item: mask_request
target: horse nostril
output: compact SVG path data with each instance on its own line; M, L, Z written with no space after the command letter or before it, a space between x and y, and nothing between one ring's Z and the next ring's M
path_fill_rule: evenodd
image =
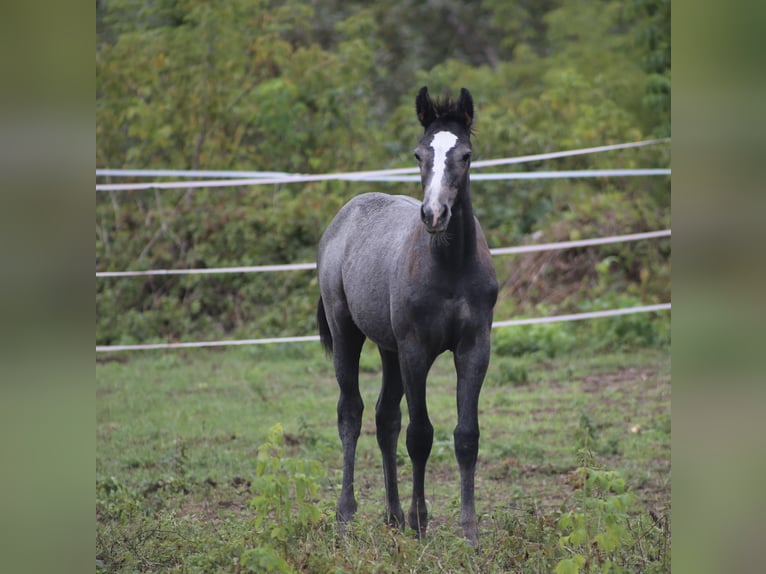
M448 205L444 204L438 204L438 212L430 207L432 206L424 204L421 204L420 213L422 222L429 228L435 228L443 224L450 219L450 209Z

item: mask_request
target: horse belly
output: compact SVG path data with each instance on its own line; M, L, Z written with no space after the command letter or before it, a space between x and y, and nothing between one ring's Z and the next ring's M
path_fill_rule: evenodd
M368 314L351 314L355 323L368 339L385 350L394 351L398 350L396 340L390 325L390 318L382 316L376 317L372 317Z
M378 277L374 274L369 275L369 268L365 274L362 269L357 272L344 273L344 289L346 296L347 305L353 321L366 337L376 344L388 350L396 350L396 342L391 325L390 298L386 283L382 277Z

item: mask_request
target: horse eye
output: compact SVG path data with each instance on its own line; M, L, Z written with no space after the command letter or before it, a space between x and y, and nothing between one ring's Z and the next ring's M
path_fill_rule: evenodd
M469 151L462 156L462 161L464 162L468 162L471 158L471 154Z
M420 164L421 160L421 155L420 157L419 153L415 152L414 155L415 158Z

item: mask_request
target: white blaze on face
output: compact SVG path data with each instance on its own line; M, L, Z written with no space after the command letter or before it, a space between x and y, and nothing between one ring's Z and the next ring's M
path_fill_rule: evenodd
M436 218L441 212L441 205L448 202L443 200L440 196L440 192L444 189L443 182L446 170L448 152L453 149L458 139L456 135L447 131L442 131L435 134L432 139L430 145L433 150L433 165L432 176L425 194L425 199Z

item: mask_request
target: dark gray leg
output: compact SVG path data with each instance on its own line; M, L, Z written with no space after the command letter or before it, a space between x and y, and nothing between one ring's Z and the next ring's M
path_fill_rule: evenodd
M457 401L458 423L454 431L455 451L461 478L461 525L464 536L472 546L478 545L478 531L474 495L474 480L479 444L478 401L480 392L489 362L489 341L487 336L486 340L476 341L471 347L459 346L454 356L458 380L457 387Z
M355 453L362 423L363 403L358 384L359 357L365 339L361 332L349 321L342 333L333 333L333 358L340 394L337 406L338 429L343 451L343 477L342 488L337 505L336 519L342 523L350 521L356 512L357 506L354 494L354 473Z
M413 476L413 488L411 505L408 514L408 520L411 528L415 530L420 539L426 534L428 519L425 497L424 480L427 461L430 455L433 441L433 427L429 419L426 402L426 379L428 371L434 358L427 359L416 353L410 353L408 357L400 356L404 390L406 394L410 421L407 429L406 442L409 455L412 462Z
M376 406L376 421L377 439L382 455L386 496L386 521L392 526L399 528L404 527L404 516L400 503L398 488L396 455L398 439L401 428L401 410L400 405L403 394L398 354L380 349L383 379L381 391Z

